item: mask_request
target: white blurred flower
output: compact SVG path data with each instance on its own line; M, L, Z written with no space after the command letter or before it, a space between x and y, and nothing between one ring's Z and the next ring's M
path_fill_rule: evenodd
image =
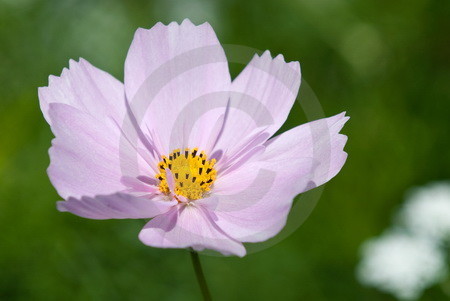
M432 241L417 237L411 236L397 230L390 230L379 237L371 239L363 244L362 249L362 259L357 270L357 275L360 282L366 285L375 287L381 290L392 294L400 299L405 300L417 299L421 295L423 290L441 280L446 274L446 268L445 255L441 249Z
M399 216L399 220L404 227L416 235L441 241L450 238L450 183L446 182L436 182L422 188L417 188L412 192L410 197L401 210Z

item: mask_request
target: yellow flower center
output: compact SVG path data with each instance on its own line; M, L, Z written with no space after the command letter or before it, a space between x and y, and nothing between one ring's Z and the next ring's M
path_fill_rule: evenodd
M166 169L171 171L174 181L174 194L183 196L190 200L196 200L202 198L205 193L209 191L216 177L217 171L214 169L215 159L208 160L206 155L203 151L199 153L197 148L191 149L187 148L183 150L177 149L170 153L168 157L162 155L162 160L158 164L158 168L160 173L155 176L159 181L159 187L160 191L166 194L170 193L167 177Z

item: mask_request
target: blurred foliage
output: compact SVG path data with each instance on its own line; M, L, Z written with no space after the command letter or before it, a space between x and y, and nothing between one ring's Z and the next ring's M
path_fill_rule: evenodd
M200 296L187 251L183 250L164 250L145 247L138 241L137 234L144 221L94 221L56 212L55 203L59 198L49 182L45 170L49 163L48 151L52 135L40 112L36 87L47 85L48 74L59 74L70 58L82 57L119 78L123 78L123 63L135 29L139 27L149 28L158 21L166 23L188 17L197 23L208 21L213 25L222 43L242 45L284 54L288 60L301 60L303 78L314 90L327 116L346 110L352 118L343 131L350 137L346 149L350 158L341 173L327 185L319 203L306 223L288 238L271 248L241 259L202 256L211 290L218 300L393 300L390 296L360 286L355 279L354 269L359 257L358 248L364 239L380 233L390 222L392 210L400 203L407 188L434 180L450 178L449 114L450 110L450 1L426 0L398 1L278 0L185 1L181 0L150 1L0 0L0 300L198 300ZM308 121L297 103L284 129ZM445 297L436 286L426 292L424 300L439 300ZM232 66L234 76L241 66Z

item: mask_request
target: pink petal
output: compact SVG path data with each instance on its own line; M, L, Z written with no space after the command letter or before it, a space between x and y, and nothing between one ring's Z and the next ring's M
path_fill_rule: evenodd
M120 193L108 195L100 195L93 197L87 197L85 196L78 199L71 197L66 201L61 201L57 203L58 210L64 212L70 212L81 217L93 219L123 219L130 218L134 219L147 218L151 218L169 211L171 207L178 203L175 201L167 201L137 197L128 194Z
M294 197L298 194L324 183L336 175L342 167L347 156L343 149L348 137L338 133L348 119L343 113L332 117L319 120L299 126L267 142L265 152L255 161L246 164L234 171L219 178L215 182L213 197L197 201L215 213L215 222L225 233L242 242L254 242L263 241L276 235L284 226Z
M241 149L237 146L247 141L258 128L263 129L267 134L267 138L273 135L281 126L285 121L296 98L300 84L300 67L298 62L286 63L281 55L274 58L271 57L270 52L266 51L261 57L255 55L251 61L236 79L232 83L229 110L223 131L221 134L215 149L222 149L229 157Z
M229 170L234 169L239 166L246 163L246 162L262 149L263 151L265 148L262 144L266 142L271 135L264 130L266 129L256 128L249 136L244 139L234 147L223 154L222 158L218 162L216 168L219 172L222 175L229 172Z
M53 132L56 137L52 142L52 146L49 152L51 161L48 171L49 178L61 197L65 199L69 197L93 196L100 194L110 194L124 190L128 187L122 183L122 177L137 177L140 172L135 170L135 165L140 164L143 170L150 171L143 161L137 161L135 149L129 144L119 142L120 132L118 128L114 128L109 125L70 105L54 103L50 105L49 114Z
M186 248L191 247L195 250L200 251L206 249L212 249L220 252L225 255L229 255L233 254L241 257L245 255L246 251L242 244L232 239L219 228L213 220L210 212L201 206L191 205L178 205L167 213L162 215L157 216L147 223L140 233L139 238L144 244L155 247L164 248Z
M275 159L264 161L252 162L216 180L212 197L196 201L206 207L214 214L214 221L223 231L238 241L247 242L257 242L266 240L276 235L284 226L294 197L298 194L306 190L317 166L312 158L293 158L279 160Z
M157 186L157 182L155 178L151 178L143 176L136 177L131 177L123 176L121 182L129 188L125 191L135 196L146 196L151 195L160 194L160 191Z
M128 121L125 104L125 94L123 84L107 73L96 68L83 59L78 62L71 60L69 69L64 69L60 77L50 76L49 81L49 86L39 88L40 105L44 116L51 126L56 137L50 150L51 164L48 171L51 180L55 187L62 197L87 195L106 194L124 190L125 186L121 182L122 176L138 176L141 168L148 172L151 177L155 171L148 167L154 165L155 159L148 156L146 152L141 150L142 146L137 139L129 139L135 136L134 129L130 126L122 126Z
M49 76L49 87L40 87L38 92L39 96L41 109L46 120L50 125L49 110L50 104L57 103L68 104L104 122L109 123L113 120L117 122L121 122L125 114L125 98L123 84L109 74L93 66L83 58L78 62L71 60L69 69L64 69L60 77Z
M270 140L266 144L266 151L260 160L270 160L274 158L285 159L304 157L308 157L312 158L319 163L311 184L310 189L321 185L333 178L342 168L347 158L347 154L343 149L347 141L347 136L338 133L349 119L344 113L339 114L328 118L321 119L298 126Z
M125 85L126 93L132 112L143 129L147 128L157 134L162 154L166 154L176 148L183 147L198 147L203 150L208 147L211 134L216 131L215 122L224 114L231 82L226 58L223 50L211 26L207 23L197 26L193 25L188 19L179 24L173 22L166 26L159 23L149 30L143 29L137 30L126 59L125 70Z

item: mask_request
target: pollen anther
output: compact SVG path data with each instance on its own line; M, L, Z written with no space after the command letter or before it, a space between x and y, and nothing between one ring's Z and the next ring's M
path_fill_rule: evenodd
M160 173L155 176L159 181L159 186L160 191L166 194L171 193L168 185L166 169L170 170L174 178L175 185L174 189L175 194L183 196L190 200L194 200L202 198L211 188L214 182L217 173L214 167L216 160L214 159L208 160L207 156L203 151L199 152L197 147L192 149L186 148L183 152L179 149L175 149L169 156L162 156L161 160L158 164L159 171Z

